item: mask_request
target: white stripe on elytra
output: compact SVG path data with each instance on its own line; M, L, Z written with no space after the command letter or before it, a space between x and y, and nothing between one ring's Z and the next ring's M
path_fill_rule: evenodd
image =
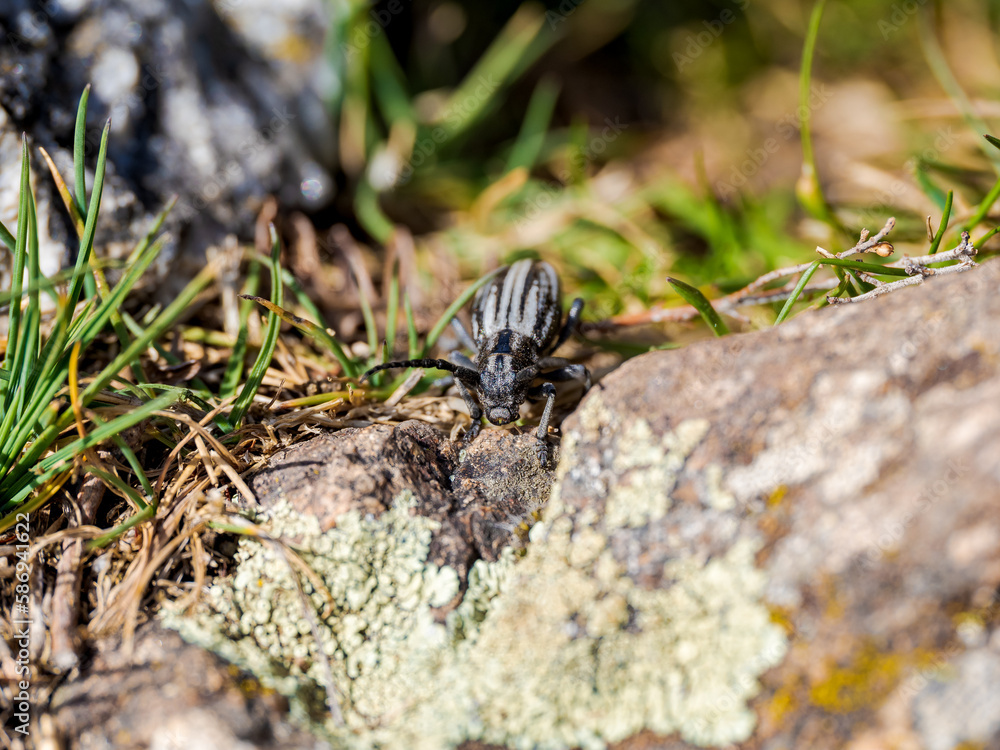
M539 299L540 291L538 282L541 279L536 275L527 293L527 298L525 302L523 315L519 317L517 328L522 334L528 337L532 337L539 306Z
M481 331L478 335L487 335L495 329L497 314L498 316L498 304L499 290L497 284L492 284L489 288L486 303L482 311Z
M512 282L515 274L519 269L516 262L508 271L504 278L497 316L495 322L495 326L488 330L492 332L506 327L509 314L510 297L512 292Z
M511 314L513 318L511 327L523 335L528 337L532 336L538 305L537 301L539 292L538 285L540 278L535 271L535 266L533 262L528 268L515 295ZM535 305L529 305L533 294L536 300Z
M505 279L500 308L501 312L497 330L513 326L513 317L517 314L513 307L515 299L519 306L527 275L529 274L532 262L526 259L517 262L512 265Z

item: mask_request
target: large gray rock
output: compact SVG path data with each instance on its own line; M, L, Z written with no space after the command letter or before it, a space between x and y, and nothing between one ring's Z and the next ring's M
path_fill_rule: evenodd
M760 722L746 747L840 747L852 739L860 747L921 747L992 746L1000 741L1000 631L996 630L1000 572L1000 262L991 261L971 274L932 280L920 288L871 303L805 314L774 330L698 343L678 352L656 352L633 359L610 375L565 424L564 452L556 490L562 516L574 524L596 515L598 528L658 496L649 486L658 484L670 494L657 519L605 534L608 545L638 583L647 587L670 585L663 570L677 559L713 560L748 539L757 546L756 564L766 580L762 598L788 635L788 654L763 677L763 693L752 703ZM665 484L653 477L665 467L654 449L690 420L707 420L704 437ZM717 696L717 715L724 716L730 696Z

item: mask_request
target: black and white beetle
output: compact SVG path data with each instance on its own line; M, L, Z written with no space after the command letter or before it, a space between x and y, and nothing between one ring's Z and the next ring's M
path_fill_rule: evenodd
M406 367L436 368L453 373L454 381L470 412L472 425L465 439L469 442L479 433L483 413L492 424L503 425L517 420L522 402L547 399L536 435L541 442L540 454L544 463L547 457L546 437L556 391L553 382L576 380L582 382L585 393L591 386L590 374L584 366L550 355L566 341L577 325L584 304L581 298L575 299L563 325L559 277L547 262L524 259L500 270L490 282L477 292L472 305L472 338L457 319L451 321L464 345L473 351L473 359L454 351L449 360L423 359L389 362L370 369L362 377L362 381L381 370ZM547 381L533 386L535 380Z

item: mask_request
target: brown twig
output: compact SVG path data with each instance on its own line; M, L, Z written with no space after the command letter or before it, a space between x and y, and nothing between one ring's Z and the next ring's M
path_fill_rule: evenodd
M888 267L903 268L911 277L896 281L878 283L875 289L855 297L841 298L826 298L830 304L847 304L866 301L887 294L904 287L921 284L926 278L964 272L978 266L973 259L978 251L972 243L968 232L963 232L961 242L953 249L943 253L912 258L906 256ZM930 268L928 264L952 260L959 260L957 264L941 268Z

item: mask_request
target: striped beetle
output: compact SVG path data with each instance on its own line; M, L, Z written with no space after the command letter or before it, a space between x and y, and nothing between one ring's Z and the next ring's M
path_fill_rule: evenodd
M450 372L472 418L472 425L464 439L469 442L479 433L483 413L493 425L509 424L518 418L520 405L526 400L547 400L536 435L541 442L539 454L544 464L547 459L546 437L556 391L553 382L579 380L587 392L592 382L586 367L550 355L566 341L577 325L584 304L581 298L574 299L563 326L559 278L552 266L545 262L525 259L499 270L493 279L477 292L471 307L472 338L456 318L452 322L460 339L473 353L473 360L457 351L451 354L451 362L439 359L422 359L390 362L373 367L362 376L362 381L381 370L406 367L436 368ZM546 381L534 386L536 380Z

